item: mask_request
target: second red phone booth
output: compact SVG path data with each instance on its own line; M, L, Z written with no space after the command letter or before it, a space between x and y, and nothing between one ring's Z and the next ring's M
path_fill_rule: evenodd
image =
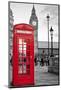
M15 86L21 86L30 85L34 85L34 30L32 26L28 24L17 24L14 26L13 35L13 72L12 77L13 75L12 80L12 84Z

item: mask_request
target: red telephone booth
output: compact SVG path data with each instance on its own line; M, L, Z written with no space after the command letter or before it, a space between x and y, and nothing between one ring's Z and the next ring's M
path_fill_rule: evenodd
M27 24L18 24L14 26L13 35L13 77L12 81L14 82L12 82L14 86L20 86L29 85L33 85L34 83L34 31L33 27Z

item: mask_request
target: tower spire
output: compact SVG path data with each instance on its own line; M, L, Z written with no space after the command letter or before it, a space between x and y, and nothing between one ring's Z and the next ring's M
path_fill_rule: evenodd
M35 14L35 9L34 4L33 2L32 14Z

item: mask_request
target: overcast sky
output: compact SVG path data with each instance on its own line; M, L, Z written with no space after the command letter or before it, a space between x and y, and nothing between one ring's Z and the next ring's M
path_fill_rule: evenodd
M59 41L58 40L58 6L56 5L52 5L38 4L34 4L35 10L36 10L36 14L38 18L38 41L48 41L48 34L47 25L47 21L46 17L48 13L50 16L49 28L51 28L51 26L52 26L54 30L53 35L54 33L53 40L55 42ZM26 23L29 24L29 20L30 20L31 13L33 6L33 4L19 3L12 3L11 2L10 7L12 10L14 18L14 24L22 23ZM50 37L49 38L51 42L51 37L49 34Z

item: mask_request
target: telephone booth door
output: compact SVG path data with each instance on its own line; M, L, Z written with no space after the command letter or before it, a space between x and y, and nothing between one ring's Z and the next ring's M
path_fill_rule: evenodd
M19 30L19 34L18 31L15 31L15 32L13 40L14 41L13 46L13 85L15 86L19 86L24 85L22 86L27 85L33 85L34 83L34 37L32 33L27 33L27 32L26 30L24 34L24 31Z

